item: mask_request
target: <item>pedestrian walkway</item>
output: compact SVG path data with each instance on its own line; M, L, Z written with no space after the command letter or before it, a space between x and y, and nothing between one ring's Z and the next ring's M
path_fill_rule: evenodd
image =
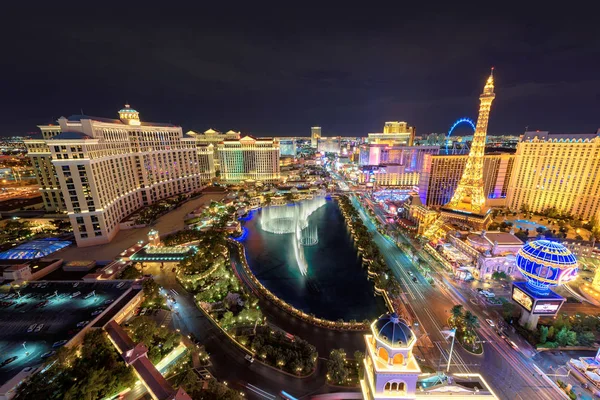
M155 223L150 226L135 229L121 230L110 243L102 245L81 248L77 247L70 247L55 253L55 257L60 257L66 261L83 260L111 261L119 256L121 252L141 241L147 241L147 234L151 229L158 230L161 235L163 235L184 229L184 222L185 216L196 209L213 201L219 201L223 199L225 195L224 193L210 193L204 194L200 197L189 201L177 208L159 218Z

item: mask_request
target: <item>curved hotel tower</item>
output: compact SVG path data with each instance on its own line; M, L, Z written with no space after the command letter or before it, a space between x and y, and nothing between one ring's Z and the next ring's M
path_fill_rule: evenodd
M142 122L137 111L126 105L119 113L119 119L102 118L83 115L75 115L68 118L62 117L58 120L59 126L39 126L44 135L42 139L25 141L40 183L55 183L58 187L48 188L48 193L60 192L70 219L78 246L90 246L110 242L120 229L120 222L137 210L165 198L199 190L202 184L214 177L213 152L212 146L198 147L194 138L184 139L181 127L169 124ZM55 175L54 179L48 179L48 175Z

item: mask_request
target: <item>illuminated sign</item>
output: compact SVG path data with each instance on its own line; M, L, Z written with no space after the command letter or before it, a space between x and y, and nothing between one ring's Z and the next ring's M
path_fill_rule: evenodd
M531 312L533 307L533 298L520 289L514 286L513 285L513 290L512 299L528 311Z
M543 314L554 315L559 309L563 302L562 300L538 300L535 304L532 314Z

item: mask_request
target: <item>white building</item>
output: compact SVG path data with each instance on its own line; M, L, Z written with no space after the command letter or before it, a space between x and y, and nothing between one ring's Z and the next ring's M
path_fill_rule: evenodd
M221 179L227 183L238 183L248 180L274 183L279 182L281 178L279 161L280 153L279 143L277 139L269 138L257 138L250 136L245 136L238 140L225 140L218 145L219 157L221 161Z
M51 160L72 226L79 247L109 243L119 230L119 222L139 208L178 194L193 192L200 189L203 183L213 172L210 150L202 150L200 158L195 140L183 138L181 127L168 124L142 122L137 111L126 105L119 113L119 119L100 118L77 114L68 118L62 117L58 120L60 131L44 141L51 153ZM35 158L35 149L41 149L40 142L33 140L25 142ZM38 170L40 181L51 181L46 174L53 173L47 168ZM51 129L43 125L42 132Z

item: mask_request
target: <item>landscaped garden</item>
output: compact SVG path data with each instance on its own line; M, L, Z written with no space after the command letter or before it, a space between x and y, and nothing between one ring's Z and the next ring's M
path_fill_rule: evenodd
M272 331L266 324L258 303L258 298L242 284L231 267L231 261L225 232L212 229L204 232L196 231L192 235L187 231L170 240L187 241L191 238L198 243L198 252L180 262L177 275L180 282L194 297L199 307L228 334L262 361L273 366L294 374L305 375L313 371L318 353L313 346L298 338L288 339L283 333Z
M359 252L368 268L370 278L373 279L376 289L386 291L390 297L395 297L399 295L400 291L400 285L393 276L392 272L380 252L379 248L373 241L372 235L364 224L357 211L350 201L346 196L340 196L338 200L342 212L347 222Z
M449 322L450 327L455 329L455 338L466 350L472 353L479 354L483 353L483 347L477 335L475 330L479 325L478 317L469 311L465 312L462 305L454 305L451 310L451 315Z
M527 339L534 347L550 349L569 347L573 346L592 347L596 340L596 335L600 328L600 321L597 316L580 313L570 316L564 313L560 313L554 319L548 320L542 320L534 331L530 331L515 324L515 327L523 337ZM508 315L504 315L505 319L510 318L514 320L514 310L510 310L513 311Z
M354 359L348 359L344 349L335 349L330 352L329 357L326 363L327 367L327 382L333 385L339 386L358 387L361 378L362 380L364 371L363 368L364 353L357 351L354 352Z
M93 330L86 334L80 346L71 348L61 347L52 358L50 366L42 372L38 372L22 383L17 390L15 400L43 399L69 400L110 398L115 396L127 388L134 386L136 379L132 369L125 364L110 342L105 332L101 330Z

